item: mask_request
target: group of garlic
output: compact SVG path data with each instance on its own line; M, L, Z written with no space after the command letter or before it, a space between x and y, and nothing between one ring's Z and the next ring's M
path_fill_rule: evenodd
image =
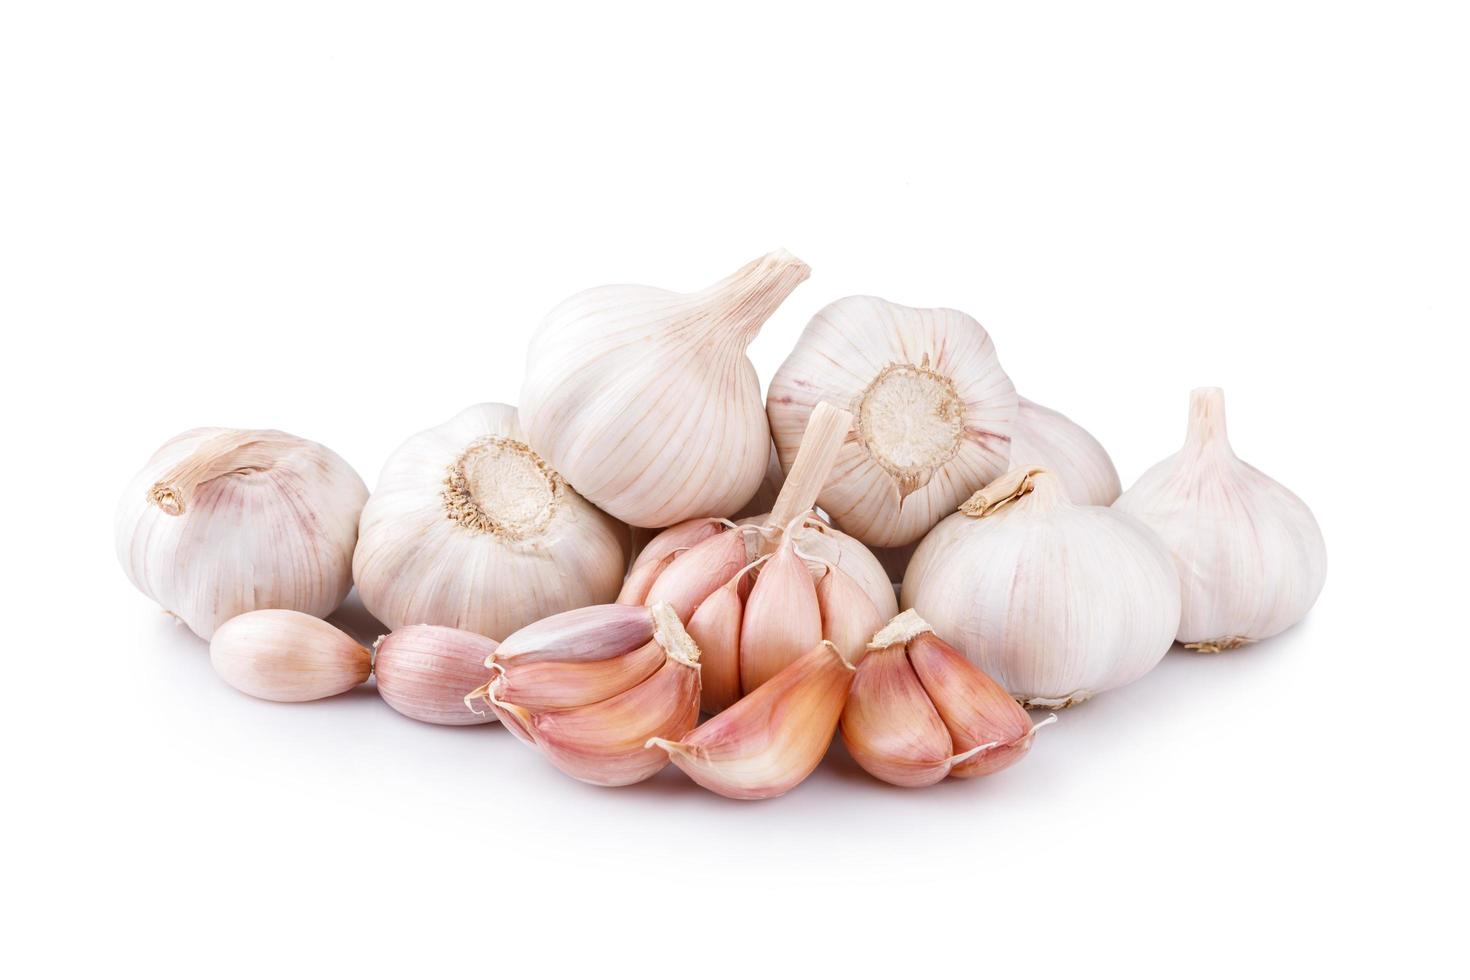
M700 785L731 798L760 799L788 792L818 766L838 732L854 762L880 780L909 787L994 773L1024 755L1037 728L1026 708L1063 708L1142 677L1178 642L1200 651L1228 650L1278 634L1306 616L1325 580L1325 547L1311 511L1288 490L1237 458L1226 440L1222 392L1193 392L1185 445L1126 491L1098 440L1063 415L1018 396L984 327L955 309L916 309L860 295L821 308L773 379L765 402L745 349L767 318L810 273L805 263L780 250L693 294L629 285L586 290L557 305L533 338L519 407L482 403L407 440L388 460L372 493L344 460L321 445L274 430L192 429L165 444L126 488L117 516L117 553L132 582L208 642L216 673L240 691L276 702L336 696L375 677L377 694L402 715L437 725L500 723L566 774L602 786L641 782L672 763ZM325 620L356 583L365 608L391 630L370 649Z

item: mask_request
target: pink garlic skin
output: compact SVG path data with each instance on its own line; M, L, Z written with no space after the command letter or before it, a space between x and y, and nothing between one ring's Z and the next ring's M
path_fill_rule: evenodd
M414 625L395 631L382 639L377 647L374 665L379 695L393 709L410 718L431 724L448 725L478 725L495 721L494 715L477 713L465 703L465 695L491 679L492 672L485 662L498 648L497 642L479 634L444 626Z

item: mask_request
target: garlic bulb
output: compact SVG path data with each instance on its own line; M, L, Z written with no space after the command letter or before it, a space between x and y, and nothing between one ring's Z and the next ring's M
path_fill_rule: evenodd
M1179 571L1183 600L1177 639L1190 648L1212 652L1236 647L1280 633L1300 621L1311 608L1323 587L1326 571L1325 543L1315 519L1306 505L1288 489L1237 458L1227 438L1222 389L1204 388L1192 391L1186 439L1182 450L1148 470L1116 503L1116 508L1139 519L1163 538Z
M362 513L360 537L352 564L359 591L367 610L391 629L420 624L443 625L499 638L555 612L610 600L618 593L627 555L627 528L592 506L522 440L515 408L489 402L466 409L447 422L410 438L391 455Z
M372 654L343 631L316 617L292 610L270 609L248 612L227 621L215 631L210 643L210 661L221 678L238 690L261 699L283 702L298 702L316 700L340 694L365 682L370 675Z
M770 443L758 378L744 351L763 323L810 271L806 265L787 252L777 251L754 261L711 287L686 295L644 286L607 286L582 292L561 303L544 320L531 344L520 412L530 442L588 499L620 519L639 527L666 527L692 517L731 515L753 496L765 473Z
M930 533L918 547L904 579L901 600L1023 704L1033 707L1062 707L1135 680L1154 667L1170 647L1180 619L1180 593L1177 573L1161 540L1134 518L1113 508L1072 504L1057 478L1043 469L1014 470L980 491Z
M378 694L393 710L418 721L443 725L473 725L494 721L491 716L471 710L464 702L466 693L487 681L491 673L485 663L496 651L496 642L477 633L442 626L416 625L406 627L381 638L375 648L373 666Z
M914 542L966 498L1005 470L1017 413L1017 394L998 360L988 332L972 318L955 310L909 308L864 295L835 301L816 314L770 385L767 407L773 435L783 466L789 470L813 407L821 401L850 410L856 419L856 436L845 445L817 502L838 526L868 545L893 546Z
M1009 469L1044 467L1060 480L1069 499L1074 503L1104 506L1112 504L1122 491L1119 476L1107 452L1093 436L1066 416L1021 397L1018 401L1019 410L1012 442Z
M135 586L207 640L222 623L244 612L269 608L289 609L323 617L338 607L351 587L351 557L367 487L346 461L322 445L278 431L204 428L184 432L163 445L125 489L116 514L116 545L120 563Z

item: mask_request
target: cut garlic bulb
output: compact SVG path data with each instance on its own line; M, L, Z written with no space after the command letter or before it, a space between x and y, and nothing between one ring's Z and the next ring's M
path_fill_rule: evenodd
M1058 479L1044 469L1030 468L1010 472L976 494L924 538L907 570L900 599L1011 694L1030 707L1062 707L1135 680L1154 667L1170 647L1180 619L1179 579L1162 541L1136 519L1115 509L1070 503Z
M220 626L210 640L210 658L215 671L231 686L254 697L279 702L299 702L316 700L340 694L367 681L371 670L372 654L340 629L316 617L292 610L270 609L243 613Z
M585 497L618 518L638 527L666 527L690 518L730 515L752 498L766 470L770 443L758 378L744 351L771 313L810 272L806 264L780 250L758 259L711 287L686 295L646 286L607 286L582 292L561 303L545 318L531 344L520 412L529 440Z
M1309 508L1288 489L1239 459L1227 440L1223 391L1217 387L1192 391L1186 439L1182 450L1148 470L1116 503L1116 508L1139 519L1162 538L1177 564L1184 601L1177 639L1190 648L1212 652L1236 647L1277 634L1299 622L1311 608L1324 585L1326 570L1325 544L1319 527Z
M324 617L338 607L351 587L351 557L367 487L346 461L322 445L278 431L201 428L182 433L162 446L125 489L116 515L116 546L120 561L132 584L206 640L222 623L244 612L275 607Z
M464 700L466 693L489 679L490 673L485 661L496 652L496 642L477 633L442 626L416 625L397 630L380 639L375 649L373 666L377 690L384 702L401 714L422 722L444 725L473 725L494 721L492 716L469 709Z
M514 407L487 403L466 409L447 422L410 438L390 457L362 513L360 538L352 564L364 607L391 629L420 624L443 625L500 638L550 614L615 598L627 558L628 530L583 499L523 441Z
M914 542L966 498L1005 470L1017 413L1017 394L998 361L989 333L971 317L950 309L912 309L873 297L855 296L835 301L816 314L770 385L767 407L773 436L784 468L790 468L813 406L823 401L850 410L856 418L856 435L843 448L817 502L839 527L869 545L894 546Z
M1122 491L1119 476L1107 452L1093 436L1066 416L1021 397L1018 402L1019 410L1012 442L1009 469L1044 467L1060 480L1069 499L1074 503L1104 506L1112 504Z

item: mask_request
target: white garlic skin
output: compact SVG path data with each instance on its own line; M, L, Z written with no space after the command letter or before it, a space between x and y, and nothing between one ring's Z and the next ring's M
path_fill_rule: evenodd
M290 609L325 617L339 606L352 585L351 560L367 486L344 459L320 444L273 430L239 430L211 427L187 431L166 442L124 489L116 515L116 547L120 562L133 584L206 641L223 622L245 612L268 608ZM212 453L221 471L166 502L180 513L168 513L154 497L154 488L177 468L199 458L201 453Z
M744 351L767 318L811 270L786 251L777 251L750 263L710 288L686 294L645 286L619 285L590 289L565 300L548 314L531 342L519 406L529 442L589 500L630 525L649 528L667 527L690 518L734 513L753 497L765 472L770 442L758 377Z
M933 629L1028 707L1062 707L1134 681L1152 669L1170 649L1180 618L1180 590L1173 564L1161 541L1137 520L1112 508L1071 504L1052 475L1039 471L1031 492L980 519L959 512L943 520L920 544L905 574L900 605L916 611Z
M839 527L868 545L891 547L913 543L975 491L1006 470L1018 406L1015 388L1001 367L989 335L976 320L956 310L910 308L869 296L851 296L834 302L817 312L772 380L766 406L783 468L790 469L814 405L823 401L853 412L855 431L843 447L816 502Z
M548 615L616 598L627 562L628 528L588 503L524 443L514 407L486 402L466 409L449 421L411 437L390 456L363 511L353 569L364 607L392 630L419 624L450 626L497 639Z
M1309 508L1290 490L1235 456L1227 437L1223 393L1218 387L1193 391L1185 445L1179 452L1150 468L1114 505L1156 531L1169 549L1179 571L1184 606L1177 638L1181 643L1207 650L1228 649L1275 635L1298 623L1314 604L1326 580L1326 548L1320 529Z
M1108 453L1092 435L1065 415L1021 397L1018 402L1019 411L1013 435L1009 468L1043 467L1060 479L1069 499L1075 503L1105 506L1112 504L1122 492L1119 476Z
M315 617L295 611L271 609L245 613L226 622L215 633L210 644L210 660L218 675L237 690L261 699L282 702L312 701L340 694L367 681L371 667L371 653L339 628Z

